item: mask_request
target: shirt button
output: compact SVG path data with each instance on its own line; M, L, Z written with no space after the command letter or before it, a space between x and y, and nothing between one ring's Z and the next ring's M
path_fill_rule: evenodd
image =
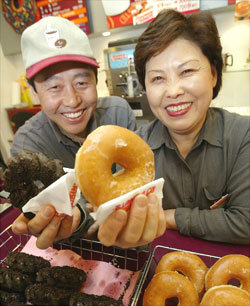
M188 197L190 198L188 199L191 204L193 201L194 201L192 197Z

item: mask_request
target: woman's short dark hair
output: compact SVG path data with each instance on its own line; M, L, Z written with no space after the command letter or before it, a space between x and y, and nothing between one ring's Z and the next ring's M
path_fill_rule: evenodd
M149 25L139 38L136 46L134 55L135 67L139 80L145 90L145 68L147 61L151 59L154 56L159 54L173 41L178 38L183 38L191 41L200 47L201 51L208 59L212 67L216 68L217 76L217 83L213 90L213 99L217 96L222 84L222 72L223 62L221 53L222 49L217 27L214 19L210 13L206 12L200 12L188 15L184 15L174 10L170 9L161 11L153 21Z

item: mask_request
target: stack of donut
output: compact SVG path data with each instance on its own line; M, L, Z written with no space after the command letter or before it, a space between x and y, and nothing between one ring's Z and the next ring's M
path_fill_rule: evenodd
M233 306L243 306L250 305L250 260L247 256L241 255L228 255L220 258L209 270L200 257L194 254L180 251L174 251L166 254L162 257L157 266L153 277L146 288L143 298L143 306L165 306L167 299L169 302L173 298L177 298L179 302L178 306ZM236 279L240 281L241 286L238 287L227 284L232 279Z
M18 153L18 155L10 158L7 163L7 168L4 173L4 190L10 192L10 200L12 205L20 209L32 198L45 188L51 184L65 174L61 160L53 159L49 158L40 152L33 153L23 150ZM40 182L40 186L36 183Z
M233 254L231 255L227 255L218 260L208 271L205 278L205 285L206 291L202 299L200 306L218 306L222 305L235 306L250 306L250 258L246 256L238 254ZM228 284L231 279L237 279L240 283L240 287L233 286ZM221 301L223 301L223 305Z

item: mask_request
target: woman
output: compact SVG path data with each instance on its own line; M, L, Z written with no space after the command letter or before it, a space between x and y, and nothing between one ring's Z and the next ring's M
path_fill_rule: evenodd
M250 195L249 166L250 162L249 129L249 118L230 113L222 109L216 108L210 108L211 101L217 96L222 84L222 69L223 63L221 53L222 49L217 28L214 19L210 14L203 12L185 16L175 10L165 10L160 13L139 38L134 55L136 72L146 92L151 109L157 119L148 126L141 128L138 132L151 147L155 156L157 177L165 177L163 206L167 223L167 228L177 229L184 235L193 236L208 240L240 244L249 244L249 203ZM220 199L223 203L215 209L211 209L211 205Z

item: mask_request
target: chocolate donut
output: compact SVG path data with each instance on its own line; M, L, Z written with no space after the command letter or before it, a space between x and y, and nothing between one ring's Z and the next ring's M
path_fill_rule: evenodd
M55 181L65 174L61 160L51 159L46 156L40 152L34 153L23 150L16 155L8 160L7 164L7 168L4 173L4 190L10 192L10 200L12 205L20 209L32 198Z

